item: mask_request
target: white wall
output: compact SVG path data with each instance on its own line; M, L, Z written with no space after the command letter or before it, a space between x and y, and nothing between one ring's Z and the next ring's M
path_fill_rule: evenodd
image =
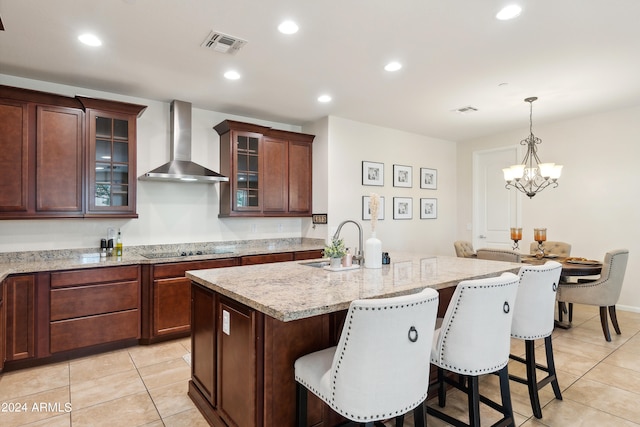
M640 145L637 140L640 133L640 107L612 111L546 125L534 125L534 134L542 140L538 153L542 161L559 163L564 165L558 188L546 190L530 199L523 195L522 206L523 247L528 247L532 239L534 227L547 227L547 239L565 241L572 244L572 255L602 260L606 251L621 248L629 248L630 256L623 288L619 303L621 308L640 310L640 287L636 285L640 280L640 201L638 196ZM471 241L472 233L465 228L472 221L472 159L474 151L516 145L528 135L528 128L465 142L458 144L457 238Z
M362 221L362 197L374 192L385 198L385 219L378 222L376 233L382 244L383 251L389 251L393 261L393 251L415 250L428 254L453 254L452 242L455 235L456 215L456 143L362 123L331 116L328 120L328 149L327 156L329 233L333 234L340 221L353 218L362 224L365 240L371 235L370 221ZM384 186L362 186L362 161L367 161L384 163ZM394 220L392 211L393 197L411 197L413 201L413 220ZM393 164L413 166L413 188L393 187ZM438 219L420 220L419 209L420 198L438 198ZM421 166L438 170L438 190L420 189L419 174ZM348 246L354 248L358 245L356 228L350 224L345 226L342 233Z

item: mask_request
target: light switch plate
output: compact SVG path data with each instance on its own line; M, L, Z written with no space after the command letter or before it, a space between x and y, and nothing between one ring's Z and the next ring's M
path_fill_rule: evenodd
M230 335L230 314L227 310L223 310L222 317L222 330L224 334Z
M328 218L327 219L327 214L312 214L312 220L313 224L327 224Z

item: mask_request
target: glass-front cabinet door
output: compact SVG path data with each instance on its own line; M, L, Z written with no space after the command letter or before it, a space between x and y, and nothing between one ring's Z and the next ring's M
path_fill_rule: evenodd
M249 211L260 210L261 203L260 192L260 172L259 167L261 135L248 132L234 132L234 144L235 170L232 178L235 187L233 196L234 210L243 211Z
M89 111L89 173L88 203L89 211L102 214L109 212L119 215L130 213L135 217L135 117L133 121L130 116L98 111Z

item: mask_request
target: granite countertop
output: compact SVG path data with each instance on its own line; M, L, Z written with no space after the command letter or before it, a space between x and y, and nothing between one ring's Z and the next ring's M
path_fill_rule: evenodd
M330 271L320 268L303 265L311 261L301 261L189 271L185 274L188 278L212 290L284 322L347 309L351 301L358 299L395 296L414 293L427 287L438 289L454 286L462 280L495 276L505 272L517 273L522 264L505 262L441 256L422 256L418 254L403 254L393 253L391 265L383 265L381 269L369 269L363 268L341 271Z
M146 264L155 264L203 260L208 260L255 255L323 249L324 243L323 239L288 238L284 239L273 239L200 243L192 243L137 246L125 247L123 257L110 256L102 258L98 250L78 249L4 253L0 253L0 281L10 274L28 273L74 269ZM150 259L149 254L176 254ZM181 252L194 253L194 255L181 256ZM207 252L217 252L195 255L198 251Z

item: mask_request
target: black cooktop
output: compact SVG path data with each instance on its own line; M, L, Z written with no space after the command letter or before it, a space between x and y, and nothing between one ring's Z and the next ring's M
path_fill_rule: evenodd
M140 254L144 257L150 259L172 258L192 256L207 255L211 255L226 254L233 253L233 250L227 249L215 249L213 250L184 251L167 252L157 253L146 253Z

